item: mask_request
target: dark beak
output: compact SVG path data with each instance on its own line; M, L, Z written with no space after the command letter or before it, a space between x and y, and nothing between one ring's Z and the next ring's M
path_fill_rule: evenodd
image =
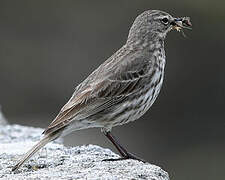
M190 18L188 17L185 17L181 18L174 18L174 21L171 22L171 24L173 28L174 29L178 31L179 31L183 28L190 29L193 29L191 28L192 26L192 25L190 21Z

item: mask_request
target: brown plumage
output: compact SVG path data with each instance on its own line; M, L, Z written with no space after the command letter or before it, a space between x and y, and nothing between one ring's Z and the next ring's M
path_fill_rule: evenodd
M128 152L117 142L110 132L112 127L133 121L139 118L151 107L159 93L162 85L164 73L165 61L164 40L168 32L172 29L179 29L183 27L189 27L190 21L185 16L185 21L181 18L177 19L165 12L156 10L149 10L138 16L130 29L127 41L120 49L103 63L80 84L76 87L75 91L70 99L64 106L56 117L43 133L44 135L43 139L26 154L16 165L13 170L17 169L38 150L50 141L76 130L94 127L100 127L106 136L115 145L122 157L119 159L125 159L129 158L141 160Z

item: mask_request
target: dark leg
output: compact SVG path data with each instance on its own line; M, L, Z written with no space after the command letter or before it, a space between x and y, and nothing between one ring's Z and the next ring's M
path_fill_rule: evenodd
M117 159L107 159L103 161L115 161L122 160L131 159L138 160L143 162L147 162L145 160L141 159L130 153L123 147L120 144L116 138L110 133L112 132L104 132L104 134L113 144L119 152L120 153L122 157Z

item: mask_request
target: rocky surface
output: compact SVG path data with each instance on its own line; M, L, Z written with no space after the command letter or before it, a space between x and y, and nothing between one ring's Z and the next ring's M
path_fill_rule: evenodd
M114 162L102 161L103 159L112 158L118 158L118 156L109 149L105 149L95 145L86 145L78 147L65 147L60 141L52 142L47 145L32 158L27 162L16 172L11 171L12 167L25 152L40 139L40 136L43 130L39 128L26 127L17 125L0 125L0 179L67 179L105 179L109 180L126 179L138 179L161 180L169 180L168 174L159 167L148 163L144 163L133 160L115 161Z
M7 121L1 110L1 104L0 106L0 125L5 125L9 123Z

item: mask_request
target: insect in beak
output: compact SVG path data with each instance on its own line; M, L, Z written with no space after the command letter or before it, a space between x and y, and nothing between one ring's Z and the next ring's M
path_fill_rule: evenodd
M178 30L176 31L180 32L182 28L188 29L192 29L191 27L192 25L190 21L190 18L188 17L183 17L181 18L175 18L174 21L171 22L172 28L173 29Z
M173 29L179 31L177 32L182 32L182 34L185 38L186 36L184 32L183 29L190 29L191 31L192 27L191 29L192 23L191 25L190 18L188 17L183 17L181 18L175 18L174 21L171 22L172 28Z

